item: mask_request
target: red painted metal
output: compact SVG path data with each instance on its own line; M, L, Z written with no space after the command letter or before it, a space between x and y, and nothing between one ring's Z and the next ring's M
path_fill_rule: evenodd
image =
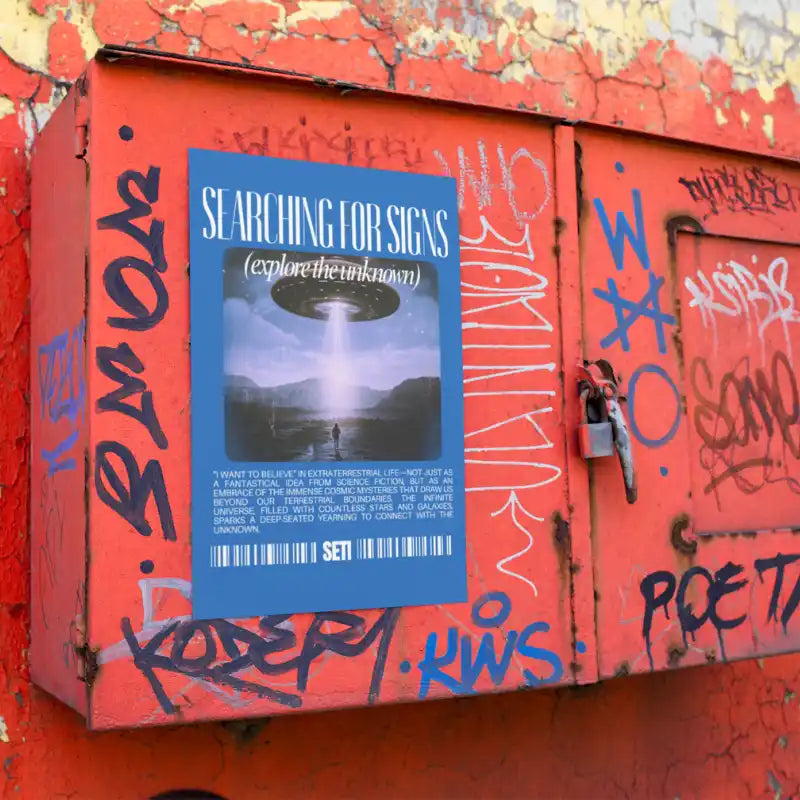
M800 420L800 404L794 368L794 353L800 340L800 311L794 306L800 285L800 247L755 239L679 234L677 238L678 278L689 306L683 317L683 353L687 383L691 488L693 526L699 535L723 535L796 527L800 520L797 507L800 448L797 425Z
M209 64L127 55L117 64L106 53L53 117L34 156L33 343L33 675L38 683L86 715L96 729L280 714L293 708L322 709L592 681L615 675L795 650L799 644L793 626L800 561L794 530L800 408L792 361L799 349L793 270L799 251L795 224L800 198L795 167L736 154L470 107L422 101ZM328 652L314 615L294 615L291 636L268 630L257 620L191 622L187 152L192 147L454 176L459 186L465 377L469 603L402 610L396 630L386 629L382 610L354 611L352 641L377 633L374 645L349 657ZM579 454L579 381L586 376L583 361L607 360L623 393L622 413L632 436L637 491L626 491L617 457L585 460ZM155 303L147 268L162 226L169 309L162 323L147 331L125 330L109 276L121 265L130 289L148 305ZM119 387L111 362L144 383L169 444L159 449L142 424L109 408L108 395ZM163 475L177 537L163 537L153 496L125 517L130 481L146 471ZM489 594L511 609L499 629L482 626L479 613ZM133 226L115 213L136 207ZM67 444L55 468L52 450Z
M617 469L603 460L589 464L597 608L598 663L601 677L796 650L800 645L800 632L794 619L800 547L792 526L797 526L798 404L792 357L798 346L795 300L799 256L796 220L800 204L797 168L744 155L580 130L581 260L583 274L584 356L606 358L625 379L639 481L639 500L634 506L624 503ZM616 294L632 303L622 307L612 299ZM629 320L628 339L618 336Z
M588 542L576 543L571 532L570 505L585 519L586 508L566 482L567 447L574 448L561 414L573 414L563 390L558 275L559 254L576 253L577 239L555 219L562 203L574 212L574 158L564 132L526 117L360 92L232 70L137 58L91 64L84 87L88 109L88 185L83 172L64 177L65 192L89 198L88 229L72 225L71 247L89 246L87 266L85 435L89 454L85 475L81 450L75 468L54 474L54 485L84 487L88 549L86 637L80 666L46 657L67 634L66 619L51 629L38 622L34 672L41 684L72 704L79 671L88 679L88 724L97 729L278 714L297 706L314 710L591 680L595 677ZM190 443L187 164L189 146L456 176L461 200L467 486L469 604L403 609L395 633L384 632L388 655L383 665L374 646L350 658L314 648L314 616L294 615L292 635L269 653L269 633L255 620L220 621L206 627L190 623ZM110 292L109 275L124 262L127 284L150 308L155 301L140 261L152 257L152 237L163 222L166 269L162 275L170 306L162 323L147 331L127 330L114 321L122 315ZM119 387L108 368L109 355L125 361L124 371L145 383L169 445L160 451L142 424L108 408L107 395ZM137 519L123 517L130 475L162 470L175 525L176 541L163 537L152 496ZM83 274L76 263L77 277L54 284L66 302L58 325L77 324L84 315ZM511 610L500 630L480 625L478 613L488 593L499 593ZM65 103L51 122L52 138L74 140L72 113ZM358 611L354 642L382 621L381 610ZM240 684L225 679L233 635L244 666L231 671ZM108 217L136 204L135 229ZM34 293L46 278L47 259L35 254ZM69 540L84 538L83 513L76 508ZM42 236L55 209L43 207L33 235ZM42 525L34 525L34 548L49 548ZM34 461L47 441L38 427L34 432ZM36 327L35 348L51 333L42 320ZM46 182L47 162L38 155L37 184ZM54 594L36 608L37 617L45 614ZM482 615L492 617L499 607L493 599ZM481 662L501 662L491 674ZM577 357L571 340L569 373ZM292 695L291 707L275 694Z
M87 518L85 512L88 435L86 399L85 341L87 232L88 226L87 164L76 156L76 132L80 132L80 110L84 98L75 90L37 141L33 157L32 202L31 280L31 384L33 392L31 480L32 490L31 515L32 546L31 551L31 673L34 681L82 713L87 713L87 694L80 649L84 644Z

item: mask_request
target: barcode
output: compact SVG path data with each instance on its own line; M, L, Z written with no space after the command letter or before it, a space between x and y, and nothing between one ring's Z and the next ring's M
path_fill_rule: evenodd
M361 560L407 558L446 556L452 555L452 535L430 535L423 536L384 537L364 538L356 539L356 558Z
M210 567L239 567L283 565L317 563L317 542L285 542L277 543L226 545L211 546Z
M360 538L353 541L338 541L331 544L336 544L336 557L330 559L327 554L322 560L369 560L452 556L452 535L430 535L425 536L377 537ZM215 568L238 567L280 566L318 563L318 542L284 542L280 543L214 545L210 549L210 567Z

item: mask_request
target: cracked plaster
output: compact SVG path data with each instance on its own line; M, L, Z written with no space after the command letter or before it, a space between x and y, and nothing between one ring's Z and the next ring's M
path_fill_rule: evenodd
M795 0L764 0L755 7L751 0L491 0L481 3L428 0L297 0L293 2L230 0L4 0L0 5L0 47L15 64L39 74L56 87L59 80L72 80L100 42L144 45L165 50L308 71L305 43L315 43L314 73L329 77L423 93L599 121L726 144L746 143L749 148L795 155L794 136L781 134L796 122L795 95L800 85L800 4ZM598 99L600 79L627 83L619 90L632 99L639 94L625 118ZM773 116L773 137L764 135L764 115ZM40 87L37 103L50 103L47 83ZM2 92L7 102L24 103L14 92ZM736 106L721 122L720 105ZM741 110L754 120L752 125L742 125ZM698 120L698 108L707 108Z

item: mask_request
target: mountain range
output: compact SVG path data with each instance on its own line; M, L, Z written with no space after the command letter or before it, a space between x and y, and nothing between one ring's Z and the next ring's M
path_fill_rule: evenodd
M272 387L261 387L250 378L240 375L225 375L227 392L234 398L250 402L256 401L282 407L310 410L325 408L325 397L322 379L314 378ZM356 408L365 409L376 408L387 410L409 408L421 404L429 405L434 398L438 403L440 391L440 379L436 377L422 377L404 380L390 390L376 390L366 386L355 386L351 388Z

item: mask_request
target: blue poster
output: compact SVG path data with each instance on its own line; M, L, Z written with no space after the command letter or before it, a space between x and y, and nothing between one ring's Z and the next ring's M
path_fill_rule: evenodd
M191 322L193 613L196 619L466 602L464 447L458 218L455 180L448 178L192 149L189 153Z

